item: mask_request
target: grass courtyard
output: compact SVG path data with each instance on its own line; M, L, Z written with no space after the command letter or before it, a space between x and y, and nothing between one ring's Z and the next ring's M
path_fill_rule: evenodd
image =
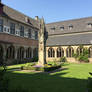
M63 70L52 73L38 73L32 72L16 71L12 71L12 69L14 69L18 68L23 65L19 65L9 66L8 69L9 70L6 74L6 75L10 80L10 86L9 84L10 89L14 89L19 88L21 87L26 89L30 91L28 92L86 92L87 87L88 77L92 77L89 74L89 72L92 72L92 64L72 64L66 63L62 66L63 68Z

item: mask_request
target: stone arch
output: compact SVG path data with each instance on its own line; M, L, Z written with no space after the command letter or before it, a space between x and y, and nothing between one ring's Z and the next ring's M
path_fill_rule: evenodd
M33 57L37 57L38 55L38 48L34 48L33 51Z
M21 60L24 59L24 47L20 47L18 50L17 55L17 59Z
M90 46L88 50L89 54L89 58L92 58L92 46L91 47Z
M30 46L26 51L26 58L32 58L32 48Z
M53 48L49 48L48 51L48 57L55 57L55 50Z
M59 47L58 47L56 51L57 51L57 57L59 58L60 57L64 57L64 52L63 48Z
M15 47L11 45L11 46L8 47L6 53L6 58L9 59L14 59L15 57Z
M74 51L73 47L69 46L66 50L66 56L69 57L73 57Z
M76 53L78 54L76 55L81 55L83 52L84 51L84 47L83 46L79 46L77 49Z

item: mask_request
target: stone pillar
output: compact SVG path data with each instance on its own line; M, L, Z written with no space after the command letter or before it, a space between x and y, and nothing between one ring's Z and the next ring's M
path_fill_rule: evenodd
M15 47L15 59L17 59L17 55L18 49L19 48Z
M40 22L40 26L39 37L38 35L39 39L39 51L38 49L39 53L38 57L39 55L39 58L38 65L43 66L44 66L44 65L46 62L46 50L45 46L46 48L45 43L45 26L44 19L41 19Z
M26 58L26 48L24 48L24 58Z
M66 55L66 51L67 47L63 47L64 53L64 57L68 56Z
M53 48L55 52L55 58L57 58L57 47Z

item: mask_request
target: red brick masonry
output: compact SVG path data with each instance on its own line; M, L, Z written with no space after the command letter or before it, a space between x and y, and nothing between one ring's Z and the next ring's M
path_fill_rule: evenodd
M27 39L29 38L20 37L8 34L4 33L0 33L0 42L2 42L14 44L24 45L29 46L38 46L38 41L37 40Z

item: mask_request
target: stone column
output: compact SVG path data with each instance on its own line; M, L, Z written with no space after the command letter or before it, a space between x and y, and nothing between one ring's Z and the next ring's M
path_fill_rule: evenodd
M15 45L15 59L17 59L17 55L18 49Z

